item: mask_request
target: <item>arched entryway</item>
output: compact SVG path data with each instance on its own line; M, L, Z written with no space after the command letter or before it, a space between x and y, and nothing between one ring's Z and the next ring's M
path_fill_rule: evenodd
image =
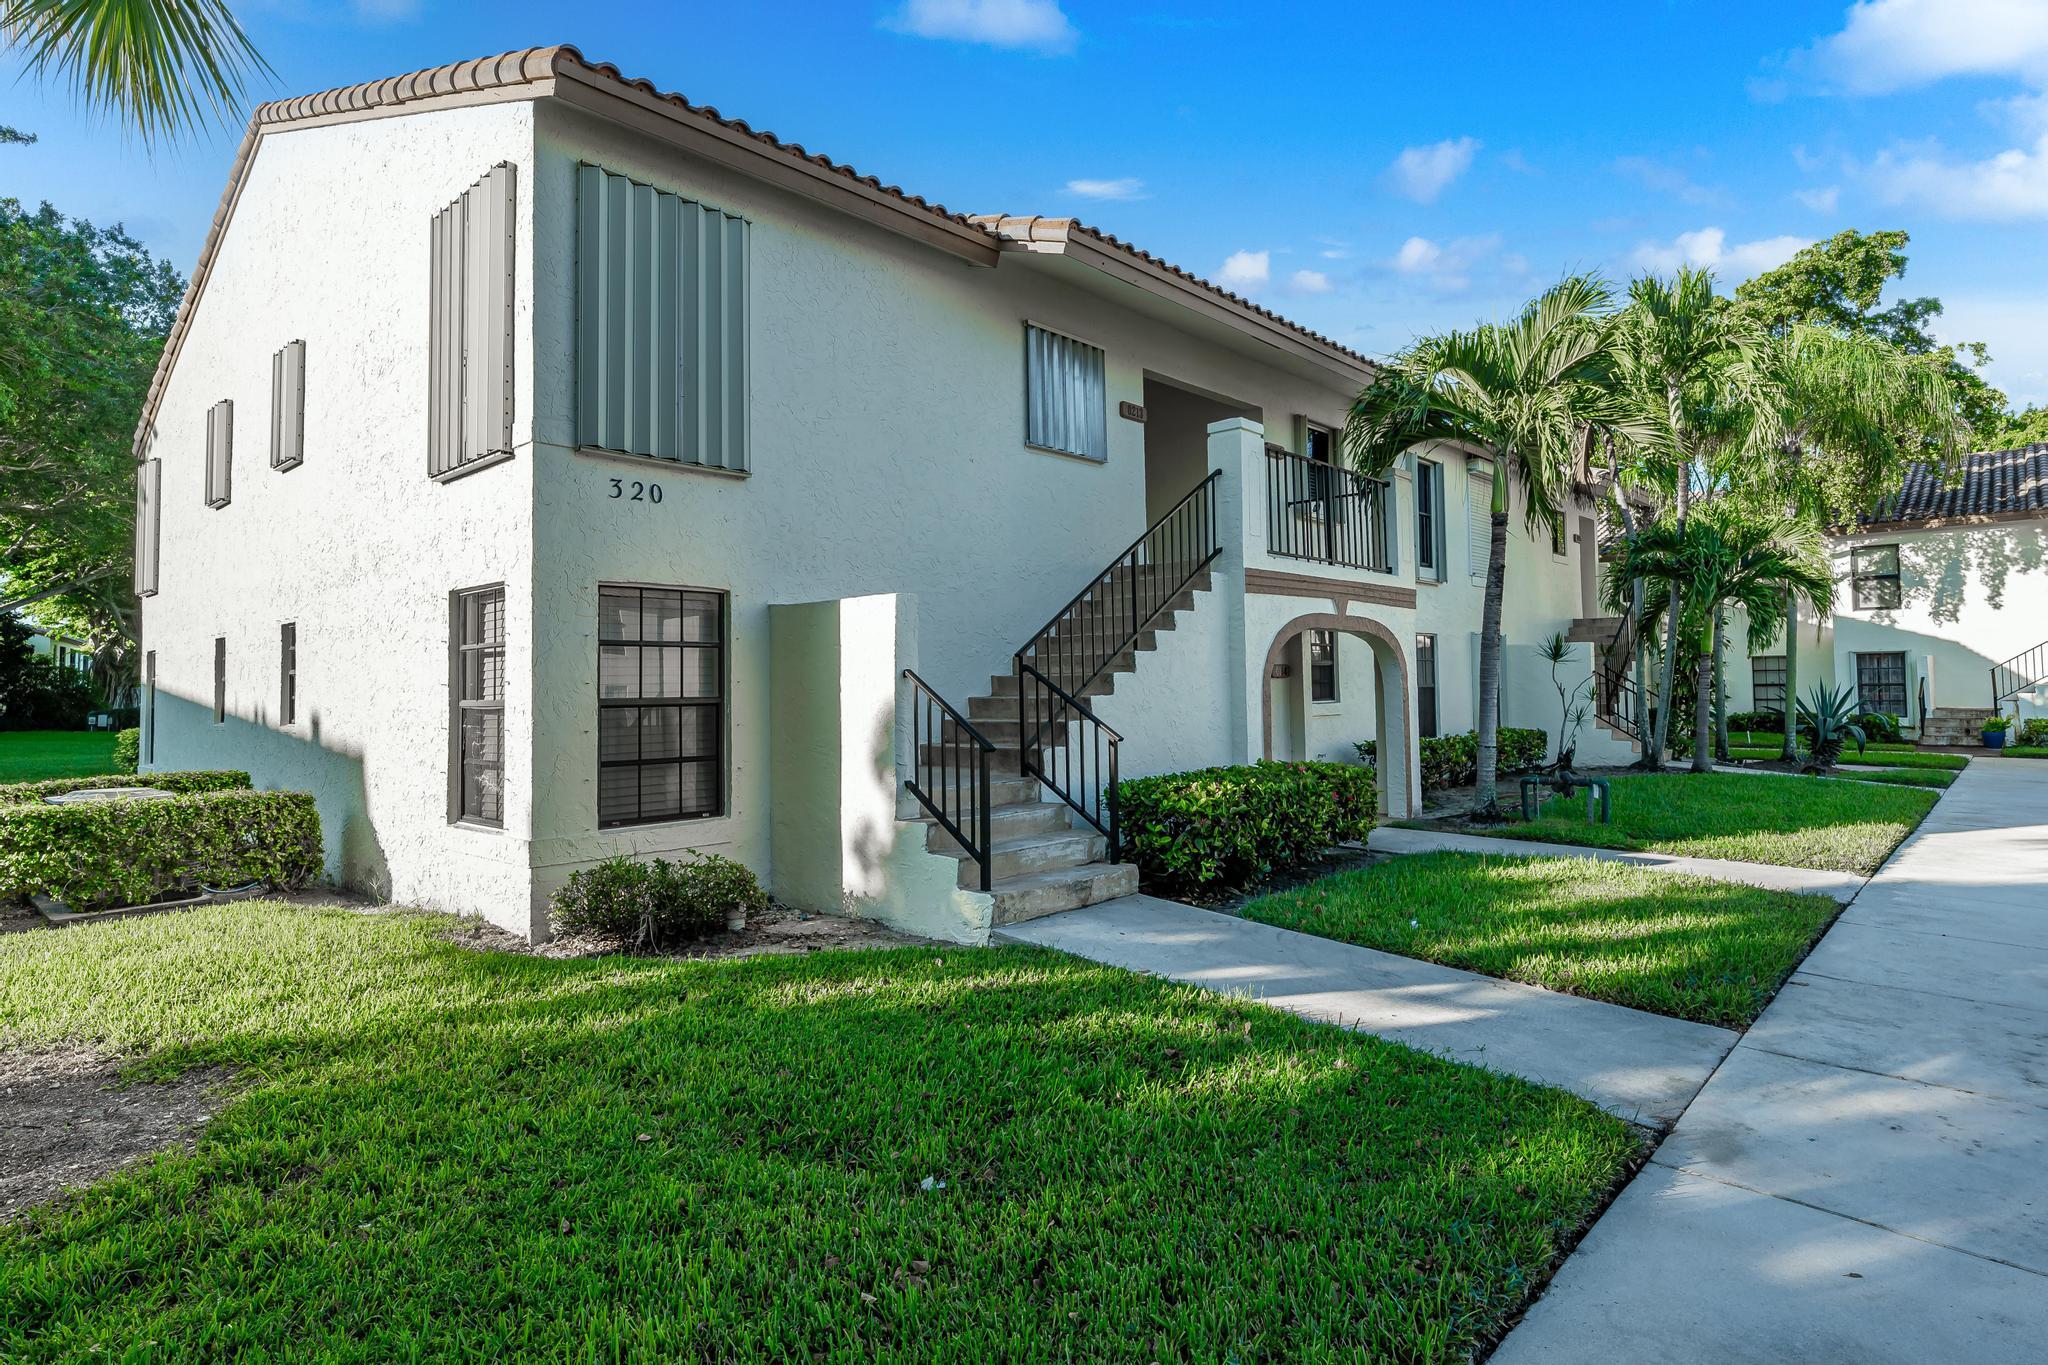
M1271 643L1261 671L1262 751L1265 758L1275 757L1275 719L1274 672L1296 641L1314 631L1326 631L1363 640L1370 648L1375 674L1374 730L1379 771L1379 800L1381 814L1389 818L1407 818L1415 812L1413 799L1411 695L1408 662L1399 638L1380 622L1362 616L1326 612L1301 615L1282 625Z

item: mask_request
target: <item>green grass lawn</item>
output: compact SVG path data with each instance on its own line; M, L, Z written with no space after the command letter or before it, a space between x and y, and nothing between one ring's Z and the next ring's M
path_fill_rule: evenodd
M1968 755L1889 749L1870 746L1860 756L1852 747L1841 756L1837 765L1847 767L1885 767L1930 771L1959 772L1968 766ZM1782 751L1776 747L1730 747L1730 757L1739 760L1776 760Z
M114 732L12 731L0 733L0 784L114 773L113 752L115 737Z
M1252 901L1240 913L1265 923L1672 1016L1742 1029L1752 1022L1838 909L1830 898L1783 893L1589 859L1501 857L1455 853L1403 856Z
M190 1153L168 1153L0 1228L0 1359L670 1359L1125 1360L1346 1358L1462 1362L1496 1337L1641 1150L1633 1129L1572 1096L1213 994L1037 950L946 947L704 962L612 958L556 960L458 947L445 920L250 903L0 939L0 1045L36 1047L86 1040L138 1057L138 1082L217 1064L240 1080Z
M1865 782L1936 789L1945 789L1956 780L1958 773L1954 771L1921 768L1893 769L1864 768L1845 765L1835 770L1830 780L1852 780Z
M1870 874L1931 808L1938 796L1923 790L1821 780L1793 775L1667 773L1618 775L1612 779L1612 824L1588 824L1583 796L1547 801L1535 822L1517 822L1488 831L1500 836Z
M2002 751L2003 756L2027 758L2048 758L2048 746L2012 746Z

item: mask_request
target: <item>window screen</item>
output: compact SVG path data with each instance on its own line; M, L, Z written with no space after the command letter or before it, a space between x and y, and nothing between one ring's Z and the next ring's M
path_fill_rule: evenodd
M721 593L678 589L604 585L599 588L598 701L598 814L601 827L710 816L721 812L724 798L725 604Z
M1107 460L1105 354L1097 347L1027 323L1026 328L1026 368L1027 444L1098 460Z
M457 819L491 825L503 825L503 730L506 653L504 589L500 586L457 593L455 603L456 758L457 762L455 805Z

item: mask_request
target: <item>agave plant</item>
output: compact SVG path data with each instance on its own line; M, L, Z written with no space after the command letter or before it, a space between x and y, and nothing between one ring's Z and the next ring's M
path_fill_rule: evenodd
M1865 749L1867 734L1858 721L1854 695L1848 687L1836 689L1818 683L1797 706L1798 726L1809 738L1810 762L1806 770L1811 772L1824 771L1834 766L1848 741L1853 740L1860 755Z

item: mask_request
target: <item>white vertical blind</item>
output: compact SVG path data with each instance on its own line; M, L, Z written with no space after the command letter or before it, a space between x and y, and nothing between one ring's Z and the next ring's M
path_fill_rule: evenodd
M432 219L430 231L429 473L437 477L476 461L510 452L512 439L513 280L516 216L516 167L503 162Z
M137 467L136 502L136 544L134 570L134 587L138 596L154 596L159 590L160 541L161 459L147 457Z
M748 223L742 218L587 164L579 168L577 279L577 440L580 445L736 471L748 470Z
M291 342L274 354L271 393L270 461L273 469L286 470L297 467L303 460L304 440L303 415L305 361L305 343L301 340Z
M233 437L233 402L224 398L208 411L206 437L205 500L208 507L217 509L227 506L231 500L232 451Z
M1105 353L1100 348L1026 323L1026 351L1027 444L1098 460L1107 460Z

